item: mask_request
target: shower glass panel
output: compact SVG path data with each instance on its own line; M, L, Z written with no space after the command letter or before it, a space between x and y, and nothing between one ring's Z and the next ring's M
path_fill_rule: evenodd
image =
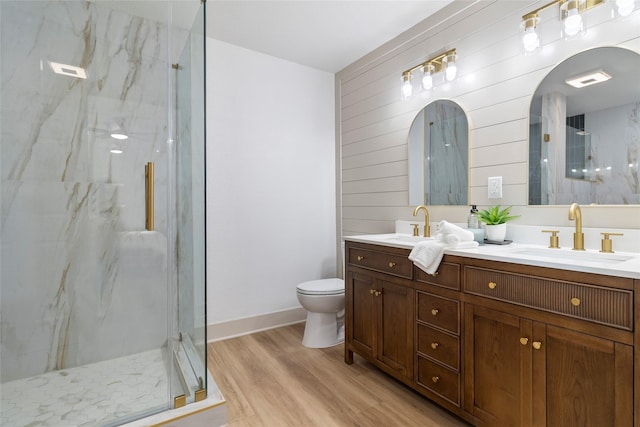
M0 1L0 165L1 187L0 318L0 426L93 426L116 425L173 407L173 397L188 393L176 372L177 331L184 330L196 349L204 347L204 306L194 306L194 300L204 305L204 213L193 214L189 220L176 217L203 207L203 164L197 168L176 149L172 124L188 123L192 148L185 154L204 162L203 149L203 112L204 40L198 41L201 51L194 50L194 37L203 37L204 9L194 30L176 28L172 19L172 1L125 2L41 1ZM173 54L189 39L190 98L199 90L196 104L188 99L178 106ZM188 186L190 211L168 207L185 200L180 190ZM191 313L191 328L184 327L176 304L184 304L180 312ZM200 1L183 1L175 7L199 10ZM145 165L153 163L153 180L145 180ZM206 381L203 352L197 377ZM154 8L153 18L141 17L146 8ZM178 257L172 249L190 247ZM146 225L149 214L154 216L154 227ZM200 74L199 89L192 76ZM190 287L183 298L181 286ZM154 203L147 207L151 190ZM180 105L191 105L186 113Z
M205 397L207 388L205 319L205 233L205 178L205 89L204 80L205 58L204 32L206 2L196 17L178 63L174 64L176 97L175 147L176 179L176 225L177 319L177 331L182 343L176 348L176 360L180 361L180 378L185 388L186 401L191 402Z

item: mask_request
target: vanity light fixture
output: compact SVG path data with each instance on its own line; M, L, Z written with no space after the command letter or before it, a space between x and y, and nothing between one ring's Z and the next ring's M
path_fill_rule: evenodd
M568 37L574 36L584 29L584 25L582 17L582 12L604 3L605 0L555 0L522 16L521 27L524 32L522 40L524 48L526 52L533 52L539 47L540 43L539 36L536 32L536 27L540 20L539 15L542 11L554 6L558 5L560 19L564 22L563 29L564 34ZM618 11L630 14L633 9L633 0L615 0L623 3L622 7L618 4Z
M444 73L443 80L450 82L456 79L457 73L457 66L456 62L457 58L456 49L451 49L411 68L402 72L402 99L409 99L413 94L413 73L422 72L421 85L421 89L427 91L431 90L436 83L435 77L440 73Z

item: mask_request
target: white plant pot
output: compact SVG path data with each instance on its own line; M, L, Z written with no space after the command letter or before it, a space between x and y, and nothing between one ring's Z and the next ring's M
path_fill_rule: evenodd
M492 241L500 242L504 241L506 236L507 224L503 223L504 224L490 225L485 225L485 236L487 240Z

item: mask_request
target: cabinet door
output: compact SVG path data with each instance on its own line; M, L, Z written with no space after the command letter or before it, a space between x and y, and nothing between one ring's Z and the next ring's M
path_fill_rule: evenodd
M371 291L375 290L374 283L374 279L369 275L358 273L349 273L346 281L348 299L344 302L349 305L347 309L350 318L347 322L347 343L353 350L362 355L373 358L375 353L376 323L374 313L374 297Z
M377 312L379 313L378 320L377 359L397 374L409 378L413 377L413 294L413 289L387 281L380 281L381 293L376 297L376 301L379 305Z
M465 406L467 410L490 426L530 426L530 406L526 403L531 401L530 385L531 375L531 357L530 342L532 323L518 317L472 305L465 305Z
M546 357L546 398L546 423L536 419L536 425L556 426L609 427L631 426L633 422L633 352L630 346L561 328L546 325L546 342L540 340L539 351L533 351L534 363L538 357ZM536 397L545 392L535 388ZM534 371L534 375L540 374Z

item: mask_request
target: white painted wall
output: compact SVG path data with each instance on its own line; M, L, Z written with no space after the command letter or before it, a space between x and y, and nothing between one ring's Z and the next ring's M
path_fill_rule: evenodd
M516 223L554 226L572 226L568 219L568 206L542 207L527 207L528 163L528 117L531 98L539 83L555 65L574 54L595 46L621 46L640 53L640 11L626 18L611 19L611 2L586 12L587 34L570 40L560 39L557 9L541 13L540 29L544 48L532 55L525 55L522 45L521 16L547 3L543 1L456 1L444 9L338 73L337 80L340 96L336 101L339 131L337 145L341 153L342 190L339 201L342 211L340 226L344 235L392 232L397 219L412 220L413 207L408 202L407 137L412 120L424 106L436 99L452 99L464 109L469 119L470 155L470 201L483 207L492 204L514 205L514 213L522 214ZM417 96L407 101L400 100L400 78L403 71L451 48L456 48L458 55L458 79L454 84L438 87L430 97ZM583 226L590 227L640 228L640 205L623 206L583 206ZM432 222L445 219L455 222L464 222L468 213L468 207L429 207ZM487 178L491 176L503 176L503 198L499 200L487 198Z
M303 281L336 276L337 271L336 242L334 88L334 75L208 38L207 46L207 316L209 325L216 324L297 308L296 285Z

